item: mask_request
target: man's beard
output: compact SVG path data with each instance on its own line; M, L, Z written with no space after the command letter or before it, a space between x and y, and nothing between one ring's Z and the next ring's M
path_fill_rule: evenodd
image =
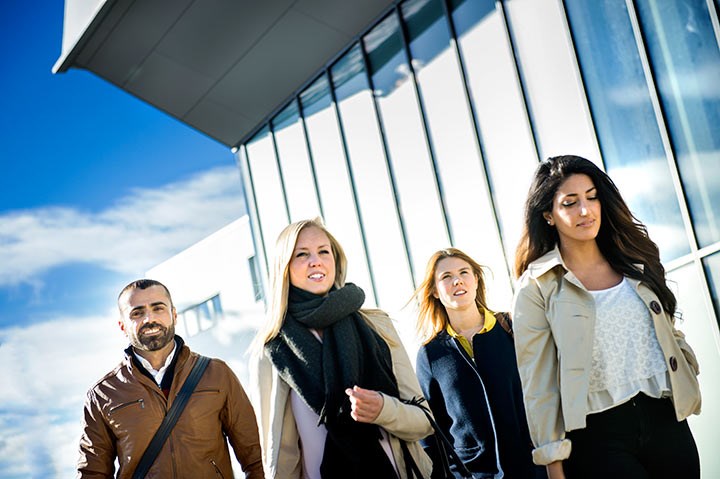
M148 351L156 351L161 349L173 340L175 333L173 324L166 328L157 323L154 323L143 326L132 341L133 346L138 349ZM143 335L143 330L158 327L161 331L161 334L148 337Z

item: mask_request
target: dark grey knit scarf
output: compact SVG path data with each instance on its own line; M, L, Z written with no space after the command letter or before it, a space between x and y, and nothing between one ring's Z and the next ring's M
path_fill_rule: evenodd
M319 415L328 432L321 471L324 477L357 477L373 477L367 474L381 474L374 477L394 477L394 470L378 443L379 433L377 426L355 422L350 415L350 401L344 391L356 385L398 398L398 386L392 370L392 361L388 345L365 321L358 312L364 301L364 292L352 283L347 283L344 287L332 290L324 297L290 286L288 311L279 334L265 345L266 353L283 380L289 384L309 407ZM308 328L323 330L321 343Z

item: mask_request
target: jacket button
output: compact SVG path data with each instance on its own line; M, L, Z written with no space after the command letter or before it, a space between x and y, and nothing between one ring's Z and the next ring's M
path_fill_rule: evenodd
M651 310L656 314L660 314L662 310L661 306L660 305L657 301L653 300L652 302L651 300L650 306Z
M678 363L677 365L677 360L675 356L671 356L669 359L669 361L670 367L673 372L677 371Z

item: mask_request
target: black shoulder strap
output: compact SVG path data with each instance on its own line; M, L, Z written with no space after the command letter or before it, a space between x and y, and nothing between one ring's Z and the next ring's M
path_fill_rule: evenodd
M160 426L153 437L149 445L143 454L132 476L132 479L143 479L151 467L177 421L184 409L191 395L198 383L210 361L210 358L200 355L197 360L169 410L166 414Z

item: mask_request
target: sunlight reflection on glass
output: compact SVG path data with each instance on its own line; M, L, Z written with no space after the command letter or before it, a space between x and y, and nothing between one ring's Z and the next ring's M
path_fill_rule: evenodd
M357 46L349 51L332 69L333 84L336 90L337 100L358 199L362 222L364 226L379 304L383 309L399 310L412 292L413 286L397 214L381 139L372 102L372 93L369 88L360 50Z
M368 60L377 102L389 153L397 184L401 213L405 223L407 237L414 269L416 284L422 279L427 260L433 252L450 245L438 194L438 190L415 91L400 34L397 16L391 15L363 39L368 47Z
M247 154L249 167L255 187L255 198L259 216L260 225L268 250L268 259L273 255L272 246L281 231L288 223L287 211L284 202L284 196L272 140L267 128L265 128L252 139L247 145Z
M418 84L425 109L427 122L433 144L450 225L455 245L492 270L492 276L488 282L491 306L496 308L509 307L511 296L510 280L502 251L477 142L456 56L450 48L449 35L445 18L438 2L423 1L403 3L404 15L415 11L417 16L407 18L410 46L416 67Z
M322 76L300 95L305 118L306 128L315 166L319 192L323 205L324 219L328 228L342 245L348 259L348 281L353 282L365 290L366 296L365 307L377 306L373 293L365 250L363 245L344 153L340 133L330 95L329 86L326 77Z
M452 15L458 38L458 45L464 64L472 102L477 120L499 221L509 263L513 264L515 249L521 234L525 195L530 185L532 174L538 163L537 155L520 89L512 52L502 18L491 0L476 1L454 0L452 4Z
M320 210L304 134L296 102L292 102L274 118L272 124L280 163L292 222L310 218L320 215Z

